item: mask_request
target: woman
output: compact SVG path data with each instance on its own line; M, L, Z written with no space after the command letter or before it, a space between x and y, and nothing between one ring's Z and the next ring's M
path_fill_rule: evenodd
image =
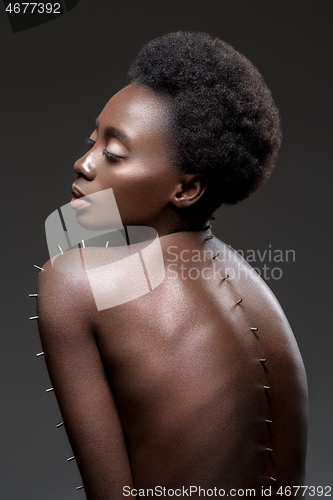
M197 499L215 496L243 496L242 490L252 490L247 496L275 494L288 486L304 484L307 418L307 392L305 371L295 339L280 306L272 293L236 252L213 236L209 222L219 205L237 203L262 187L274 167L281 138L278 113L262 77L249 61L224 42L201 33L177 32L154 40L144 47L131 67L129 85L113 96L99 115L96 128L87 141L91 148L74 166L77 177L72 189L74 197L72 203L83 226L89 222L92 195L112 189L123 227L148 226L157 232L165 266L165 277L159 285L113 307L98 307L89 275L91 267L103 269L105 259L118 260L113 248L71 250L60 257L66 260L67 272L61 272L49 261L38 278L38 322L47 365L88 499L101 500L140 496L190 496ZM78 253L84 269L92 254L94 263L87 272L76 272L74 254ZM126 259L122 259L123 273L127 270ZM135 274L130 288L137 286Z

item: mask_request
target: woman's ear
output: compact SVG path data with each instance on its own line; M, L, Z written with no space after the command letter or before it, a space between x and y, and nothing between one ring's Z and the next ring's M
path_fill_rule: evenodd
M179 208L187 208L193 206L202 196L205 192L207 188L208 184L208 180L200 174L185 174L180 177L180 180L176 187L171 196L171 200L174 205Z

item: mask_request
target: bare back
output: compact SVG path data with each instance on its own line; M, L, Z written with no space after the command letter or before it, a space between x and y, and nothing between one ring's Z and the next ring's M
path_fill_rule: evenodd
M303 484L306 431L306 381L302 361L291 329L276 299L261 279L256 278L242 258L216 239L208 243L200 235L187 233L165 237L162 241L167 275L163 283L155 290L137 300L99 313L98 326L98 345L109 376L126 438L134 482L137 487L200 485L207 488L257 488L261 485L279 485Z
M134 487L138 490L160 486L173 489L194 486L209 489L247 489L254 488L259 496L262 487L275 491L281 486L302 485L304 481L307 425L307 392L305 371L297 345L289 325L275 297L263 281L252 272L250 267L239 255L217 239L206 241L202 233L178 233L161 238L167 277L156 289L137 299L103 311L92 313L96 342L112 392L124 435ZM193 489L191 498L200 498Z

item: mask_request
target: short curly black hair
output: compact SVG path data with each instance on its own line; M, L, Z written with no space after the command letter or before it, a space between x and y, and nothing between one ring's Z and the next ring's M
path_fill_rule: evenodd
M261 187L270 175L275 165L277 154L281 141L281 132L279 114L262 76L249 60L224 41L204 33L190 32L174 32L155 39L146 44L136 57L129 70L129 83L146 86L162 96L170 96L172 103L172 134L176 147L176 165L182 173L202 173L208 180L208 187L206 196L206 204L211 212L222 204L234 204L246 198Z

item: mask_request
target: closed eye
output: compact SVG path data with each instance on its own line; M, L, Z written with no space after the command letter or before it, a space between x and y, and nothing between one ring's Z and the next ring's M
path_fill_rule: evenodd
M114 161L118 161L122 159L123 159L123 157L116 155L110 152L105 149L103 152L104 155L108 158Z
M122 157L114 154L105 149L103 152L104 155L108 158L114 161L118 161L124 158ZM90 147L91 149L95 144L97 142L90 138L86 138L85 141Z

